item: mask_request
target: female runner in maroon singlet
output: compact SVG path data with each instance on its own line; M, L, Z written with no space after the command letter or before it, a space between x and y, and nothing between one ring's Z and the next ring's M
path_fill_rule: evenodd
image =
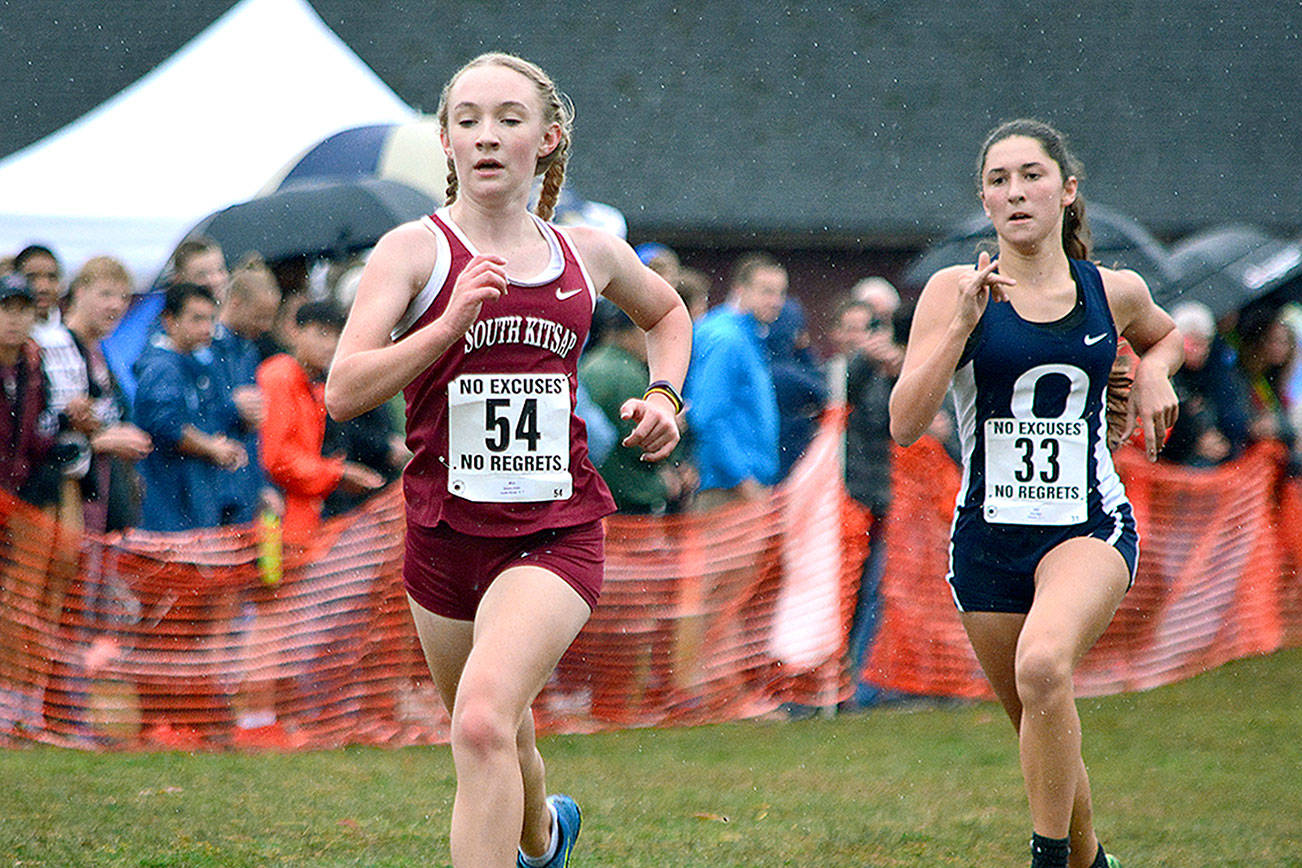
M627 243L599 230L548 225L564 175L573 109L539 67L510 55L487 54L468 63L446 84L437 110L450 169L447 206L429 217L397 227L381 239L367 264L326 385L326 406L335 418L349 419L405 391L411 461L403 476L408 524L404 573L411 609L434 682L452 718L452 751L458 782L451 823L452 860L456 866L565 865L578 830L578 807L565 796L548 797L529 706L590 614L600 588L603 551L602 517L614 511L613 499L587 457L583 425L573 413L577 365L598 295L609 297L645 330L653 389L622 407L636 425L624 445L642 448L645 461L664 459L678 442L678 396L690 356L691 320L674 290L642 264ZM545 176L535 215L526 210L533 178Z

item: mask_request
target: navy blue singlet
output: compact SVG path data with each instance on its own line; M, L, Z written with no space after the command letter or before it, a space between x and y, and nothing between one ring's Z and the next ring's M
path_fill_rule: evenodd
M1138 545L1130 508L1106 444L1106 388L1117 349L1117 334L1097 266L1085 260L1069 261L1078 299L1071 312L1057 321L1040 323L1023 320L1008 302L989 303L967 345L951 383L963 456L963 479L957 503L951 545L951 581L960 610L1028 611L1036 566L1045 553L1066 538L1095 536L1117 547L1134 573Z

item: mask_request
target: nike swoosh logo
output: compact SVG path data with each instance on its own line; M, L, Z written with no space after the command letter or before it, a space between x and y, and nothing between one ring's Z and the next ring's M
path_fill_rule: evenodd
M1087 346L1091 346L1103 340L1107 337L1107 333L1102 333L1097 335L1088 335L1084 337L1084 344Z
M584 288L579 288L564 292L563 292L558 288L555 292L557 299L563 301L579 293L584 292Z

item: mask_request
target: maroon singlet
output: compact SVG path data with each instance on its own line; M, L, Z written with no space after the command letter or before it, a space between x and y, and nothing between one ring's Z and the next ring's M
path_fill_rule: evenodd
M403 475L408 522L431 529L442 521L458 532L489 537L510 537L595 521L615 511L615 502L588 457L585 425L574 413L578 358L588 335L597 293L572 243L564 232L537 218L537 224L552 250L552 261L534 281L511 281L507 294L484 304L472 328L405 388L408 446L414 454ZM435 270L392 333L396 341L443 314L456 279L476 251L444 209L420 221L438 244Z

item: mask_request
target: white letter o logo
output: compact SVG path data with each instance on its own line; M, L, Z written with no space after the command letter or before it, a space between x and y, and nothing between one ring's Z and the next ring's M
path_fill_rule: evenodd
M1039 380L1047 375L1058 374L1067 377L1070 382L1070 389L1061 414L1053 418L1064 419L1079 419L1083 417L1088 392L1089 378L1085 371L1073 365L1063 364L1045 364L1029 369L1018 378L1014 385L1010 408L1013 416L1020 419L1037 418L1033 411L1035 393Z

